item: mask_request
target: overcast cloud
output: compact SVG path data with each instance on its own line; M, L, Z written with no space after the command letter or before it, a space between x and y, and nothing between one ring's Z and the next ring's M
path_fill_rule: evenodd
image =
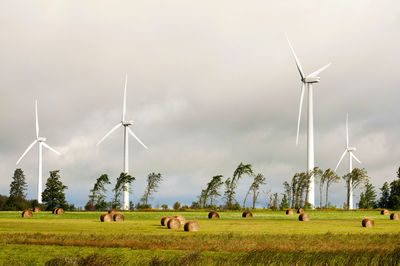
M306 168L306 112L304 107L299 147L295 145L296 125L301 82L284 35L287 31L305 71L309 73L332 61L332 66L321 74L321 82L314 87L315 164L323 168L334 168L345 147L345 114L349 112L351 145L357 147L356 155L366 169L376 187L393 179L400 164L399 124L400 46L400 1L194 1L25 1L3 0L0 4L0 194L7 194L17 159L34 139L34 99L39 99L40 135L48 139L47 143L64 154L59 157L49 151L44 151L44 178L52 169L60 169L63 182L68 186L67 201L83 207L95 179L103 173L109 174L114 182L123 167L122 130L117 131L97 148L96 142L120 120L124 74L129 74L127 117L135 121L132 128L150 149L145 151L133 138L130 142L130 169L136 178L131 199L136 203L143 193L147 174L154 171L162 173L164 179L152 205L180 201L190 205L213 175L221 174L229 178L240 162L253 164L254 170L267 176L267 186L262 190L283 193L282 183ZM18 165L26 172L29 198L35 198L37 182L37 146ZM345 200L344 182L332 186L331 202L341 206ZM248 177L240 181L237 198L241 201L251 181ZM346 160L338 171L342 176L348 167ZM264 194L258 206L265 206L266 198Z

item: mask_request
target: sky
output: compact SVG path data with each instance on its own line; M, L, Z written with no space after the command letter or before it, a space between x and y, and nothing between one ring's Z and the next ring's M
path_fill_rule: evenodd
M35 137L34 100L38 100L40 136L47 138L47 144L61 152L61 157L44 149L44 179L48 178L50 170L60 169L61 181L68 186L66 193L67 201L83 207L96 178L107 172L113 184L108 186L110 198L112 187L123 168L123 130L118 130L100 145L95 145L121 118L124 77L128 74L127 103L127 118L134 121L131 128L150 149L146 150L130 138L130 172L135 178L131 200L136 204L144 192L147 175L152 172L160 172L164 179L151 202L155 207L165 203L171 206L176 201L190 205L215 174L230 178L239 162L252 164L255 172L266 175L267 183L261 190L258 207L266 207L268 193L283 193L282 183L291 179L294 173L306 170L307 125L305 100L302 115L299 145L295 144L301 81L284 34L287 33L306 73L310 73L330 62L331 66L320 74L321 82L314 86L314 112L315 166L334 169L345 148L345 118L349 112L350 145L357 148L355 154L363 163L353 165L367 170L373 185L378 189L386 181L392 181L400 164L399 120L400 70L400 1L344 1L264 1L211 0L195 1L180 0L160 1L49 1L2 0L0 6L0 194L7 195L14 170L19 166L24 170L28 185L28 198L36 198L38 149L34 147L16 167L16 162ZM341 207L346 200L345 184L342 180L330 188L330 202ZM238 183L237 200L241 203L252 179L244 176ZM346 159L337 171L342 176L348 172L348 163ZM319 204L319 193L316 189L316 203ZM356 190L356 203L360 193Z

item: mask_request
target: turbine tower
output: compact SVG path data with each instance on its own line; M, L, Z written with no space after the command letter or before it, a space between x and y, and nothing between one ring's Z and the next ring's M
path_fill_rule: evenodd
M110 134L122 126L124 127L124 167L123 171L127 174L129 173L129 156L128 141L129 133L133 137L146 149L148 148L136 135L129 127L135 122L125 119L126 109L126 98L127 80L128 78L126 74L123 99L122 120L109 131L96 145L98 145L104 141ZM129 207L129 184L124 184L123 203L123 209L128 211Z
M349 173L351 173L353 169L352 166L352 159L354 158L357 162L361 164L361 161L352 153L357 150L356 149L355 147L349 147L349 141L348 122L348 112L346 115L346 147L335 169L335 173L338 168L341 162L347 153L349 154ZM353 209L353 188L351 183L349 183L349 188L350 192L349 199L349 209Z
M300 102L298 118L297 130L296 145L298 145L301 115L303 101L305 90L309 91L308 92L308 111L307 144L307 170L311 172L314 168L314 147L313 124L313 89L312 85L319 82L320 80L319 74L328 67L330 66L330 63L310 74L306 76L291 44L287 35L285 34L289 45L293 55L298 70L300 75L302 84ZM314 207L315 205L314 176L311 176L310 185L308 193L308 203Z
M48 149L54 152L58 155L62 155L60 153L45 143L46 139L47 138L41 137L39 137L39 126L38 117L37 104L37 100L35 100L35 107L36 129L36 138L28 147L16 163L17 166L22 159L37 142L39 144L38 159L38 182L37 199L39 204L43 203L42 202L42 148L43 146Z

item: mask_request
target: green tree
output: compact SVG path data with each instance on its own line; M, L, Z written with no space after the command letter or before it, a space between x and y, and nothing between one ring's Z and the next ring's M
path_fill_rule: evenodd
M179 203L178 201L173 204L173 209L178 210L181 206L180 201Z
M283 197L281 202L280 207L281 210L290 208L290 205L288 199L287 194L283 194Z
M147 178L147 185L144 194L141 199L142 204L147 206L148 205L148 201L151 197L153 193L157 192L157 190L156 190L159 186L159 184L162 180L162 175L159 173L157 174L153 172L154 173L150 173Z
M163 210L167 210L168 209L168 205L166 204L162 204L161 207Z
M279 199L279 195L278 193L274 193L273 196L273 201L272 206L271 208L276 210L278 207Z
M64 190L68 188L68 187L63 184L60 179L59 170L54 170L56 171L50 171L50 176L47 180L46 182L45 189L42 193L42 198L43 202L47 205L47 210L51 210L56 207L60 207L64 209L68 209L68 205L66 201Z
M235 201L234 196L236 192L234 191L236 190L238 181L240 180L242 176L246 175L251 176L253 175L252 165L250 164L246 164L240 163L236 169L235 170L232 179L228 178L225 182L226 190L225 189L226 207L231 210L234 206L233 202Z
M293 205L291 204L292 194L292 188L290 184L286 181L283 183L285 192L284 195L287 197L285 197L287 202L289 206L285 208L289 208Z
M325 170L322 176L326 184L326 188L325 203L325 208L328 208L329 202L328 198L329 192L329 188L331 184L336 183L340 181L340 177L333 171L329 168L326 170Z
M207 183L207 188L203 189L199 197L199 205L204 208L208 207L208 203L209 201L209 205L214 205L216 200L220 195L219 191L221 186L225 183L222 180L223 175L218 175L212 177L211 181Z
M107 204L105 201L107 189L106 190L105 185L112 183L110 182L107 174L104 174L97 178L93 188L90 190L91 194L89 196L89 200L85 208L89 210L104 210L107 208Z
M359 208L362 209L370 209L374 207L376 198L376 193L374 188L372 184L368 182L366 182L365 186L365 190L361 193L360 197Z
M323 188L326 181L325 178L326 177L322 174L324 173L323 170L318 167L315 167L313 172L315 180L319 182L320 201L319 207L322 208L322 202L323 192Z
M390 183L390 187L389 206L390 208L395 210L399 210L400 208L400 166L399 169L397 173L397 176L398 178Z
M13 180L10 185L10 198L19 199L24 199L27 197L26 196L25 192L27 188L27 184L26 184L24 172L19 168L18 168L14 171L14 175L12 178Z
M128 187L125 185L130 185L135 179L136 178L132 176L127 173L121 173L119 177L117 179L115 186L113 190L114 194L114 196L112 204L112 208L116 208L117 209L121 207L120 197L121 197L123 191L128 191Z
M385 182L382 187L381 189L380 187L381 192L381 196L378 203L378 207L381 208L385 208L383 209L389 208L390 202L390 188L388 182Z
M351 173L346 174L343 178L345 180L347 189L347 208L349 208L350 196L350 188L352 185L353 191L360 185L360 184L368 182L369 178L365 169L354 168Z
M253 209L255 209L255 205L257 201L257 199L259 195L259 190L261 185L265 184L266 179L263 174L260 173L255 176L254 177L253 181L249 188L248 192L246 194L243 204L243 208L245 208L246 200L249 194L252 193L253 197Z

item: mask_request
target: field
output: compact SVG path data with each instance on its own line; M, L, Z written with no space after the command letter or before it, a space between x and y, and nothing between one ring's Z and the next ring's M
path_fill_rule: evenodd
M400 221L391 221L388 216L380 215L378 211L310 211L311 222L299 222L296 215L288 216L282 211L259 211L253 212L255 218L247 219L241 218L241 212L220 212L221 219L208 220L206 212L125 212L125 222L117 223L101 223L99 219L101 212L67 212L62 215L54 215L49 212L34 213L33 218L21 218L20 212L0 212L0 264L15 265L58 265L125 265L132 264L139 265L188 264L199 265L222 264L323 264L350 265L381 264L400 265ZM188 220L197 220L200 225L200 232L186 232L181 229L171 230L160 225L161 216L181 214ZM361 228L361 220L365 217L373 218L376 224L374 228Z

